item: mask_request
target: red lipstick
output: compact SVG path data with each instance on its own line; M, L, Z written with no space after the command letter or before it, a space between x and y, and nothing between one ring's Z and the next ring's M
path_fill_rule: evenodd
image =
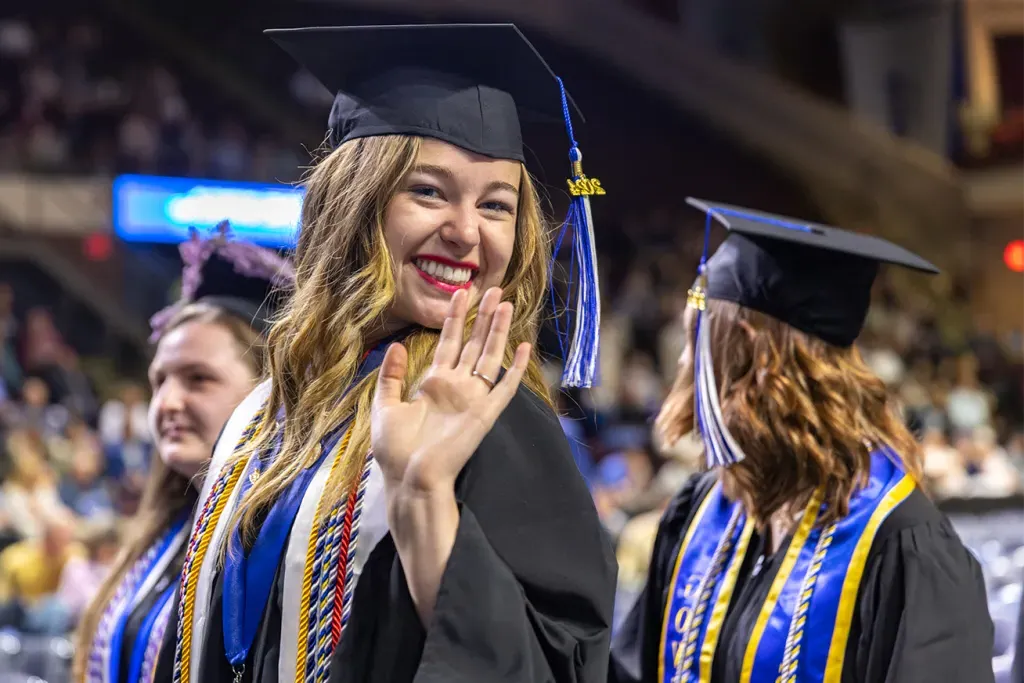
M475 271L479 269L478 265L473 263L454 260L443 256L426 254L423 254L414 256L414 260L420 259L430 261L436 262L440 264L454 268L461 268L468 269Z
M478 270L478 266L468 262L457 261L446 257L433 255L418 255L413 258L413 265L416 271L424 280L438 289L448 294L452 294L462 289L469 289L475 275ZM470 271L470 277L466 282L459 284L441 281L419 267L415 262L420 260L434 263L454 269L466 270Z
M426 281L430 284L447 293L452 294L460 290L469 288L472 284L472 279L460 285L455 285L443 282L438 280L422 270L416 267L416 272Z

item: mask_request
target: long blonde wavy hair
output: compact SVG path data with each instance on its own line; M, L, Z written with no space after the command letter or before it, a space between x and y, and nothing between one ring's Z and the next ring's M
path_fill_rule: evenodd
M198 494L191 479L172 470L158 456L152 459L137 512L127 525L123 545L107 577L81 618L75 634L75 652L73 664L73 681L84 681L86 666L100 618L124 576L144 553L151 548L175 521L195 505ZM163 335L190 323L217 325L228 331L237 346L238 352L252 374L254 381L261 375L264 363L264 349L261 335L237 316L212 303L200 301L185 306L172 317L162 331Z
M321 440L348 416L352 415L350 442L326 487L325 506L334 505L348 495L361 471L370 443L369 415L378 373L372 372L346 393L341 392L353 382L368 341L378 330L397 293L396 268L384 239L384 212L414 164L422 142L419 137L391 135L355 139L330 152L307 174L299 240L295 256L296 285L292 296L268 335L268 358L272 389L261 415L261 428L251 442L237 449L232 462L244 462L257 453L264 452L275 438L282 437L281 451L233 513L232 528L237 524L245 543L256 536L262 516L303 470L317 460ZM503 284L504 298L515 305L504 360L509 364L519 343L536 341L548 273L550 238L536 189L524 166L522 173L513 252ZM403 341L409 352L407 392L430 365L439 330L415 329ZM523 383L544 400L551 402L535 353ZM282 407L286 418L279 424L275 417Z
M711 345L725 424L746 455L746 459L721 471L725 489L740 499L758 525L764 525L782 506L803 507L818 486L825 487L825 510L818 522L826 525L848 514L850 497L868 480L871 450L888 445L912 477L921 482L921 457L919 445L905 425L895 401L882 382L865 364L855 346L845 348L832 345L764 314L727 301L709 299L702 323L710 325ZM673 443L694 429L693 365L685 363L680 365L674 384L655 422L655 430L665 443ZM696 332L692 323L688 329L686 358L692 358Z

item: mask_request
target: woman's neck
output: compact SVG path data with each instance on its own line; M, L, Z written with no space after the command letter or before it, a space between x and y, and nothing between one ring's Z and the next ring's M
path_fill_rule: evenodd
M764 551L768 555L774 554L782 545L786 539L795 529L802 517L806 503L806 498L786 501L768 516L768 520L758 519L757 532L763 535L767 540ZM756 499L751 492L742 488L734 476L726 470L722 478L723 491L728 498L741 504L749 517L757 507L755 503Z
M786 538L790 535L798 522L789 511L789 507L787 506L782 510L778 511L771 516L768 522L766 530L767 540L765 550L767 555L774 555L781 547Z
M364 350L373 348L377 344L388 336L389 332L387 327L377 327L367 332L364 337L363 342L363 346Z
M790 502L785 504L777 510L771 514L764 527L760 532L765 536L766 540L763 552L767 555L774 555L783 545L788 537L792 535L802 519L804 511L804 506Z
M392 321L368 331L364 337L364 350L373 349L384 341L402 336L404 331L413 327L411 323L400 321Z

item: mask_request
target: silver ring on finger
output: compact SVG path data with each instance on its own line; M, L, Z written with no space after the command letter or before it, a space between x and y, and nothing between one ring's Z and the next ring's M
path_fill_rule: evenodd
M490 389L494 389L496 382L495 380L474 369L471 374L472 376L477 377L482 380L487 384Z

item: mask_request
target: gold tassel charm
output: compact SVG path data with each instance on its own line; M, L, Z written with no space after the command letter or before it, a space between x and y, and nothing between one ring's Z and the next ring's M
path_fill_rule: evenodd
M707 295L706 294L706 276L702 274L698 276L694 286L687 291L687 305L694 308L699 311L706 310Z

